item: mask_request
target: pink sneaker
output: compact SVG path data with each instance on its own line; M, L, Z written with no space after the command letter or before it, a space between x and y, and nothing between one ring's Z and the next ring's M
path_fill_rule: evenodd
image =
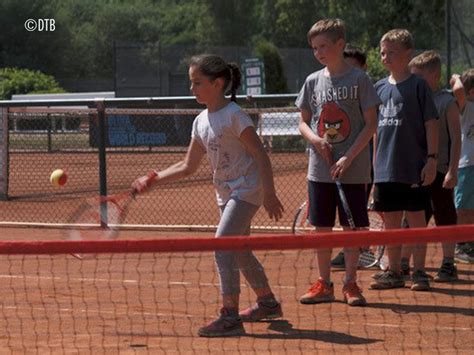
M282 311L281 304L277 303L273 306L268 306L261 302L257 302L255 305L245 310L240 312L239 315L243 322L257 322L266 319L272 319L282 317L283 313Z
M237 316L230 315L228 310L225 308L221 308L220 313L221 313L220 317L210 323L206 326L199 328L198 335L202 337L218 337L237 336L244 335L245 333L241 318Z

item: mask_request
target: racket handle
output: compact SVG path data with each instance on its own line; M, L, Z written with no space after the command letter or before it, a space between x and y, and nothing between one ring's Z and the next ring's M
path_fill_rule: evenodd
M146 175L145 181L144 182L147 190L150 186L151 186L153 181L155 180L158 175L158 172L155 170L150 170Z
M152 171L148 172L146 176L147 176L147 186L149 186L154 179L158 176L158 174L157 170L150 170Z
M158 172L155 170L151 170L145 175L139 178L133 182L132 187L130 192L133 197L139 193L140 193L148 189L151 185L154 179L158 176Z

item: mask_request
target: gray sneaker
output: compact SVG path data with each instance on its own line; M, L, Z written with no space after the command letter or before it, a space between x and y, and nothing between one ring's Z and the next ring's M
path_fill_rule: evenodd
M409 259L403 258L401 260L401 273L405 281L410 279L410 270Z
M460 263L473 264L474 262L474 247L469 243L466 243L462 244L457 244L456 246L454 259L458 262Z
M220 317L210 323L206 326L199 328L198 335L202 337L217 337L238 336L245 335L245 331L243 326L242 321L238 314L232 316L226 308L222 308L220 312Z
M370 289L385 289L402 288L405 286L405 282L401 274L395 272L391 270L387 270L378 274L377 278L370 284Z
M267 305L262 302L258 302L253 306L247 309L240 312L239 315L243 322L257 322L263 320L278 318L282 317L283 315L281 304L274 300L275 304L273 306Z
M426 291L430 289L430 276L425 272L421 270L416 270L412 275L412 283L411 290L416 291Z
M456 268L455 264L451 263L443 263L440 268L434 279L435 282L453 282L458 280L457 268Z

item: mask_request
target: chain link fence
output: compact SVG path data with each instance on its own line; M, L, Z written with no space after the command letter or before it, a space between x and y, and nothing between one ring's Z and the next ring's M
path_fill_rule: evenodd
M226 60L243 64L246 59L255 57L250 47L221 47L197 48L193 46L163 46L159 44L144 44L121 42L115 42L114 47L115 71L115 92L118 97L147 96L183 96L190 95L187 63L191 56L197 53L206 52L222 56ZM321 67L316 61L310 48L279 48L279 53L281 57L285 77L289 92L295 93L299 91L307 76Z
M183 159L189 143L193 119L202 109L195 104L192 98L165 101L151 100L106 99L96 107L90 102L74 107L70 102L57 102L36 106L20 102L3 109L3 119L8 119L8 181L5 201L0 201L1 218L4 223L39 224L67 224L69 216L84 199L101 194L113 194L128 189L132 181L152 169L162 169ZM239 102L250 115L255 123L256 130L267 148L273 167L277 191L286 211L284 218L278 222L271 221L262 208L253 221L254 229L289 231L294 216L294 212L306 196L306 173L307 167L306 146L298 131L298 113L292 105L295 95L276 95L253 99L252 103L241 97ZM152 226L156 227L193 230L214 228L219 219L209 164L205 158L198 171L193 175L181 181L160 186L150 192L137 197L127 215L126 225L134 227ZM52 171L59 168L68 173L68 183L58 188L50 184L49 177Z

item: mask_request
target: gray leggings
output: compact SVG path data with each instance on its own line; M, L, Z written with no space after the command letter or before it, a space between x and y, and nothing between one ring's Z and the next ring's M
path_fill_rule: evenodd
M224 295L234 295L240 293L240 270L250 285L254 289L268 287L268 281L264 271L263 267L251 251L215 251L215 258L221 286L221 293ZM226 205L220 207L221 211L221 218L216 233L216 238L231 236L249 235L251 220L260 207L247 202L233 198L228 201Z

